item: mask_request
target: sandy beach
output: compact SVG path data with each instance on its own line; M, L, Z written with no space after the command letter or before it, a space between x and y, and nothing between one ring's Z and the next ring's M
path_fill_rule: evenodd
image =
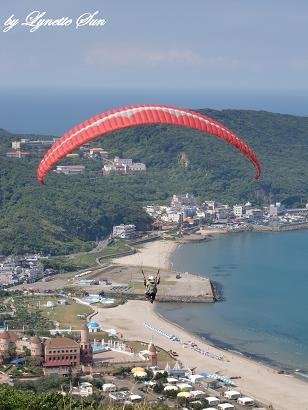
M168 240L156 240L158 241L151 242L144 244L142 248L135 254L123 257L113 259L113 263L118 263L122 265L134 265L145 266L164 269L170 269L170 258L172 254L176 249L179 244L177 242Z
M291 376L278 374L276 370L238 355L218 349L208 344L175 325L168 322L156 314L151 304L143 301L129 301L124 305L109 309L98 308L98 313L94 318L102 324L104 328L114 328L119 332L123 334L125 339L130 340L152 341L157 345L166 350L175 350L179 355L179 359L185 366L196 367L197 371L217 372L229 378L233 376L242 377L236 381L237 387L241 392L260 400L266 404L272 404L274 409L287 410L296 410L308 408L308 384ZM211 356L205 356L189 348L182 348L182 342L195 341L200 349L208 351ZM166 333L178 336L181 342L175 342L144 326L145 322L156 328L162 330ZM222 361L214 357L223 356Z
M179 360L188 367L196 367L197 371L218 372L228 378L236 376L241 378L236 380L237 387L241 392L258 400L268 405L272 404L274 409L289 410L308 409L308 384L290 375L278 374L276 370L257 362L248 359L242 356L216 348L186 331L178 326L169 322L156 314L152 305L143 301L130 301L124 305L106 310L99 308L96 319L102 323L105 328L114 328L121 333L129 340L139 340L148 341L152 340L156 344L166 350L175 350L179 355ZM145 245L137 254L117 259L115 262L127 265L141 264L145 266L170 268L170 257L179 244L172 241L156 241ZM165 333L177 335L182 342L175 342L144 326L145 322L158 329L162 329ZM190 348L183 348L183 342L194 341L200 349L209 352L209 355L204 355ZM223 356L223 360L217 360L218 356Z

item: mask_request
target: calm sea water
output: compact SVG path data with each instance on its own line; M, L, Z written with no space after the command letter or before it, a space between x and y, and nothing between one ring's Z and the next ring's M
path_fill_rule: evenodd
M308 112L308 94L304 93L268 90L264 91L255 90L239 91L235 90L189 89L101 89L55 88L51 89L19 88L14 89L2 88L0 92L0 127L16 133L38 133L50 135L61 135L75 125L103 111L127 105L152 103L178 105L194 109L203 108L224 109L228 108L261 110L307 116Z
M175 322L198 335L202 336L223 347L241 352L249 356L283 368L294 370L301 369L308 373L308 231L294 231L281 233L242 233L219 236L207 242L185 244L176 251L173 259L174 269L181 271L187 271L207 276L222 285L225 301L213 304L193 304L189 305L163 304L158 305L158 312L170 320Z

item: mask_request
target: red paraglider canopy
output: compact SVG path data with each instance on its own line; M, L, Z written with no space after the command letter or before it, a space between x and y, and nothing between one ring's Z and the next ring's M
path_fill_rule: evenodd
M252 149L241 139L220 123L206 116L196 112L171 106L154 105L136 105L122 108L102 113L76 126L65 134L50 148L41 161L37 170L37 178L42 184L48 173L58 161L85 143L114 131L139 125L166 124L186 127L202 131L217 137L223 139L241 151L252 163L256 170L256 179L260 178L261 170L260 163Z

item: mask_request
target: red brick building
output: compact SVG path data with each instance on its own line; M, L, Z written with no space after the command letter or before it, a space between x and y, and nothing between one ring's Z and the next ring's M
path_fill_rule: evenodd
M75 367L80 365L80 347L79 343L69 338L65 337L57 337L55 338L51 338L46 340L45 345L44 364L43 362L44 367L49 368L57 367L62 366L73 366Z

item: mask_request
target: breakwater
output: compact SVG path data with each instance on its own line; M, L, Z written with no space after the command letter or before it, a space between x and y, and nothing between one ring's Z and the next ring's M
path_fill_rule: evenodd
M156 302L167 303L212 303L216 300L213 294L209 295L199 295L195 296L191 295L160 295L158 294L156 298ZM121 292L106 291L105 293L106 297L115 298L119 298L129 300L144 300L145 298L144 294L131 292L125 292L119 293Z

